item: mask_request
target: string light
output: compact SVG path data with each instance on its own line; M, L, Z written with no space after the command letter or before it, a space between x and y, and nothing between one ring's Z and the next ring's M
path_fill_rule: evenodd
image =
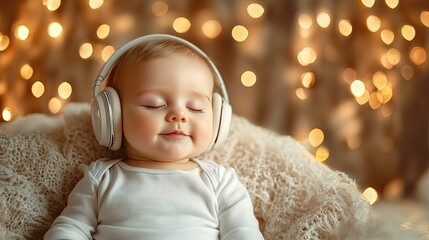
M341 20L340 20L338 24L338 28L341 34L345 36L349 36L352 32L353 27L352 26L349 20L343 19Z
M354 80L350 86L350 89L352 93L355 97L359 97L363 95L364 94L366 89L365 88L365 84L360 80Z
M383 72L377 71L379 72L374 73L373 78L373 82L374 86L378 89L382 89L387 86L387 76Z
M420 19L423 24L427 27L429 27L429 11L422 11L420 15Z
M9 46L10 40L8 36L4 35L1 32L0 34L0 51L3 51Z
M60 23L56 22L53 22L49 24L48 29L48 35L53 38L55 38L59 37L62 32L62 27Z
M400 51L394 48L390 48L387 52L386 54L387 58L387 60L392 66L396 65L400 62L401 58L401 54Z
M20 74L22 78L26 80L30 79L33 75L33 68L28 64L24 64L21 68L20 70Z
M367 28L372 32L376 32L380 29L381 25L381 21L379 17L373 15L369 15L366 22L367 24Z
M411 80L414 74L413 68L409 65L405 65L401 67L401 73L402 77L406 80Z
M297 88L295 91L296 96L300 99L302 100L306 100L309 96L309 95L305 89L303 88Z
M72 92L72 86L67 82L62 82L58 87L58 92L59 96L63 99L68 99L70 96Z
M306 72L301 75L301 80L302 86L304 86L306 88L311 88L315 83L315 77L314 73L310 72Z
M109 36L110 30L110 26L106 24L104 24L100 25L97 29L96 34L99 39L103 39L107 38L108 34Z
M377 200L378 199L378 195L377 191L373 188L372 187L368 187L368 188L364 190L363 195L363 196L370 204L370 205L374 204Z
M368 7L369 8L373 7L373 6L375 2L375 0L361 0L364 6Z
M315 156L318 161L322 162L326 161L329 157L329 151L326 147L322 146L318 148L315 153Z
M327 28L330 24L331 18L329 14L325 12L320 12L317 16L316 20L319 26L323 28Z
M255 84L257 79L255 73L254 73L251 71L245 71L241 76L241 81L243 85L247 87L251 87Z
M324 134L322 130L318 128L315 128L311 130L308 136L308 140L310 144L312 147L316 147L320 145L324 140Z
M368 102L371 108L375 110L376 109L377 109L381 106L382 102L381 103L380 98L382 98L383 97L378 95L380 94L377 92L372 92L371 94L370 92L369 100Z
M99 8L104 4L104 0L89 0L89 4L90 8L94 9L94 10Z
M351 84L356 78L356 71L354 69L350 68L346 68L343 72L343 78L346 83Z
M184 33L188 31L190 29L191 25L191 23L187 18L183 17L178 17L180 18L176 18L173 22L173 28L176 32L180 33Z
M264 13L264 9L261 5L256 3L251 3L253 4L249 4L247 8L247 11L250 17L251 16L253 18L260 18Z
M399 0L385 0L386 5L390 8L393 9L397 7L399 3Z
M218 21L214 20L209 20L205 22L204 22L202 26L202 31L205 36L210 39L214 39L215 38L220 34L222 30L222 26L221 25Z
M24 40L28 39L30 32L29 28L25 25L20 25L16 28L15 32L15 36L17 39Z
M414 27L410 25L404 25L401 29L402 36L407 40L410 41L414 39L416 32Z
M365 89L364 93L360 96L356 97L355 95L355 99L358 104L362 105L366 104L369 100L370 96L369 91Z
M5 107L2 112L2 116L3 120L7 122L8 121L12 120L13 116L11 108L7 107Z
M45 90L44 84L42 82L38 81L34 82L31 88L32 94L35 96L33 97L39 98L44 94Z
M114 52L115 50L113 46L107 45L109 46L105 46L102 50L101 55L103 61L106 62Z
M61 0L49 0L45 1L46 0L42 1L45 3L42 3L46 6L49 11L53 11L57 10L60 6L61 4Z
M48 103L48 108L50 112L54 114L58 113L61 109L62 105L60 100L56 98L51 98Z
M417 65L421 65L425 63L426 61L426 57L427 57L425 49L421 47L413 47L410 52L410 58L414 64L415 63Z
M242 42L246 40L249 34L247 28L241 25L236 25L232 30L232 36L234 40L238 42Z
M313 20L312 22L312 17L310 15L306 14L300 14L298 18L298 23L300 27L304 29L308 29L311 28L312 24Z
M315 62L317 55L313 48L307 47L305 47L299 52L297 57L298 61L302 66L306 66Z
M394 38L394 34L392 30L388 29L385 29L381 31L380 35L382 40L386 45L390 45L393 42Z
M155 1L152 5L152 11L154 15L160 17L166 15L168 11L168 7L169 8L168 4L163 1Z
M93 49L92 44L88 43L83 43L85 44L82 44L79 50L79 55L80 53L81 58L85 59L89 58L92 54L93 53Z

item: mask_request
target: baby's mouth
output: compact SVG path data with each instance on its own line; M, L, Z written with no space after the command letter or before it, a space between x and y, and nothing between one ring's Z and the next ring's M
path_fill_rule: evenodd
M174 138L188 137L190 135L188 135L182 131L180 130L175 130L170 132L159 134L162 136L164 136Z

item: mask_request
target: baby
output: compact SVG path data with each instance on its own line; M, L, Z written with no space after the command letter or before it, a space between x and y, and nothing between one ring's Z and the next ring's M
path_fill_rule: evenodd
M94 99L92 105L93 128L99 143L113 150L124 149L127 155L124 159L100 159L85 167L84 176L70 193L67 205L46 234L44 239L140 239L233 240L244 240L263 239L253 212L252 202L244 186L240 183L234 170L220 166L211 161L196 158L222 142L228 130L231 111L221 77L215 66L202 51L189 42L173 36L156 34L138 38L118 49L106 63L94 85ZM100 92L99 87L108 73L108 87Z

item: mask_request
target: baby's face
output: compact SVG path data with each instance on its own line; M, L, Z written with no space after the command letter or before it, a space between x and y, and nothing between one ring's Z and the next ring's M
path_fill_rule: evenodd
M162 161L175 161L197 156L205 151L209 146L213 132L213 113L212 109L213 75L208 65L199 59L178 55L156 59L134 65L129 69L124 70L120 77L118 91L121 99L124 142L127 153L144 159Z

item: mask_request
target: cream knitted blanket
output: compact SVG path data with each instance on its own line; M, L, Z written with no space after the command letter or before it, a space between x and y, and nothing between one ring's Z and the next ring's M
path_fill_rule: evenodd
M208 153L205 157L212 159L222 165L235 168L241 180L247 188L254 204L254 209L264 235L267 240L284 239L335 239L354 238L364 231L364 227L371 217L371 212L368 202L362 198L355 185L346 175L331 170L324 165L314 160L300 144L290 137L276 134L268 130L254 125L245 119L234 115L230 132L226 144ZM47 130L33 132L29 123L35 124L34 118L9 127L18 127L19 132L12 133L0 132L0 239L41 239L53 220L62 210L66 203L67 196L81 176L76 167L81 163L88 163L102 157L118 157L122 152L113 152L99 146L93 136L89 114L89 104L84 104L69 104L63 115L37 126L38 130L46 128L46 124L54 124ZM24 131L24 127L29 127L29 131Z

